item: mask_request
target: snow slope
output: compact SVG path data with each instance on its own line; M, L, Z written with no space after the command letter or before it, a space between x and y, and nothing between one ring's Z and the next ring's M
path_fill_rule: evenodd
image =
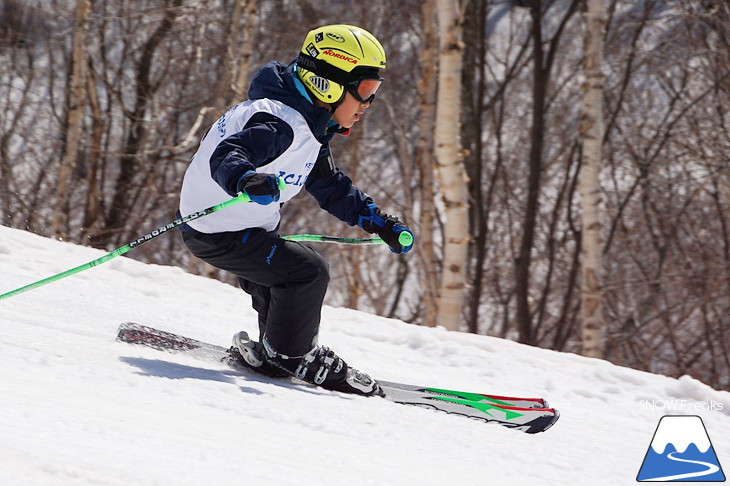
M619 367L603 361L528 347L500 339L423 328L346 309L325 307L320 339L352 364L382 379L503 394L545 396L563 415L547 434L528 435L498 426L374 398L353 397L317 389L307 389L244 374L214 363L114 342L119 322L135 321L226 346L235 331L243 329L256 334L255 318L248 297L236 288L169 268L118 258L99 267L0 302L0 485L215 485L225 484L440 485L633 485L660 418L668 412L701 415L726 474L730 465L730 393L714 390L686 376L678 380ZM0 227L0 294L99 257L103 252L46 239L26 232Z

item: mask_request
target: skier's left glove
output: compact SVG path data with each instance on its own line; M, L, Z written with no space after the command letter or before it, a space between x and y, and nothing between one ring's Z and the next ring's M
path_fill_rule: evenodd
M258 173L254 171L247 171L241 178L238 183L238 191L246 193L250 198L252 202L263 205L267 205L278 201L280 197L280 189L277 177L272 174Z
M382 212L375 204L370 203L359 216L357 225L369 233L376 234L387 243L393 253L399 254L409 252L413 245L414 236L411 230L403 223L399 221L397 217L390 216Z

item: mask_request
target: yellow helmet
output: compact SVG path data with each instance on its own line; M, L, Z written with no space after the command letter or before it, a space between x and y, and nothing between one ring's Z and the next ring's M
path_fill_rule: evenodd
M305 86L315 97L324 102L337 105L343 100L347 86L365 79L382 80L378 70L386 68L386 57L383 47L373 35L360 27L339 24L320 27L310 31L306 37L297 60L297 76ZM372 101L373 96L367 101Z

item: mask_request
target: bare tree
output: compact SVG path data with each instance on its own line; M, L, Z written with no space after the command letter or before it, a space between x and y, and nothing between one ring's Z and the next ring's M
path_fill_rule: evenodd
M105 234L117 236L109 239L116 244L124 240L126 223L135 198L133 194L138 187L135 187L135 178L139 176L143 157L144 147L149 131L145 120L152 107L153 94L160 86L160 82L154 82L152 78L154 56L166 37L172 31L176 17L180 14L179 8L182 4L182 0L169 0L158 25L142 45L140 56L136 63L134 104L132 109L126 112L129 124L119 163L120 168L114 184L114 192L105 221Z
M582 337L583 355L599 358L603 356L603 347L601 334L604 330L605 326L602 310L601 220L600 216L601 190L599 177L600 173L603 137L603 49L605 26L605 0L588 0L584 25L585 32L584 43L584 77L581 116L580 133L582 144L582 158L579 187L580 193L582 230L581 303Z
M566 25L577 10L580 0L572 0L558 22L558 26L549 43L545 47L543 23L552 4L541 0L530 0L527 4L530 10L531 22L530 32L533 54L532 58L533 66L531 119L530 134L530 149L528 159L527 190L525 206L522 222L522 232L515 264L516 317L520 343L534 344L538 342L537 326L533 320L535 316L530 300L533 256L540 206L540 198L544 175L544 154L546 139L544 135L546 131L546 114L548 110L548 88L552 80L552 75L559 42Z
M418 90L420 102L420 115L418 119L419 136L416 148L416 162L418 166L421 211L420 215L418 241L418 255L423 271L421 294L423 303L423 323L428 326L439 325L438 304L440 268L437 258L435 235L438 234L436 226L437 213L435 203L436 191L434 149L434 138L436 122L436 106L438 66L433 60L437 58L438 44L438 34L436 30L435 2L425 0L421 5L421 44L419 57L421 68L421 74L418 84Z
M68 237L69 207L69 192L72 186L79 152L79 142L81 138L82 122L86 102L86 39L89 28L89 17L91 9L91 0L77 0L74 18L72 41L72 52L70 64L69 85L67 89L68 105L66 109L66 115L64 145L64 153L60 162L56 184L56 202L54 209L52 221L53 233L58 237L64 239Z

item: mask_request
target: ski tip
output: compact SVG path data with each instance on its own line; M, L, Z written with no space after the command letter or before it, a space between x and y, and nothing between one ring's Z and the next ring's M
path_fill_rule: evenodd
M529 424L530 426L525 432L529 434L533 434L545 432L554 426L560 417L560 412L556 409L548 409L553 412L553 416L547 415L536 419Z

